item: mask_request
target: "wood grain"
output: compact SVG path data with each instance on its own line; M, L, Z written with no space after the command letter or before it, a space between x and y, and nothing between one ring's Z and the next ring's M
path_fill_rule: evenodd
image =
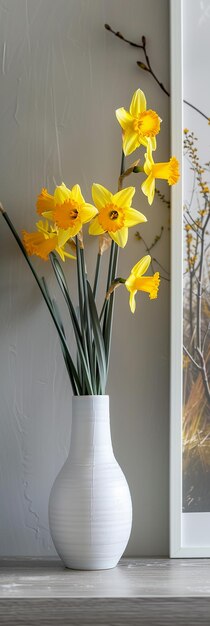
M117 568L111 570L92 572L77 571L65 569L59 560L42 561L33 559L17 560L3 559L0 564L0 624L13 626L17 624L31 626L38 624L49 625L75 625L122 626L126 625L153 626L185 626L197 626L210 624L210 561L206 559L179 560L159 559L122 559Z
M14 626L18 625L25 626L33 626L38 625L49 626L53 625L64 626L110 626L191 626L209 625L210 619L210 599L191 599L191 601L182 599L154 599L150 600L143 598L129 600L125 599L118 600L114 599L98 600L94 599L76 600L58 599L46 600L42 599L21 601L21 600L0 601L0 625Z

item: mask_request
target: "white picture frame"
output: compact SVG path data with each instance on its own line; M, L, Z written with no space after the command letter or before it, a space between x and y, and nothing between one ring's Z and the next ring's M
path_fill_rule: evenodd
M182 366L183 340L183 226L183 143L183 84L184 80L183 71L183 9L185 0L170 0L171 72L171 153L177 156L180 162L181 178L180 182L172 188L171 249L171 394L170 417L170 558L179 558L210 557L210 513L182 513L182 506L182 384L183 370Z

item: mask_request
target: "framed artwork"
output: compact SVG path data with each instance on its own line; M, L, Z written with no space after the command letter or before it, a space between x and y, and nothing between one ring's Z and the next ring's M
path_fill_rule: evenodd
M171 423L170 438L171 460L170 493L171 528L170 557L210 557L210 93L209 68L210 46L210 3L205 0L171 0L171 88L172 154L176 154L180 160L182 173L181 182L172 189L172 271L171 282L172 286L171 341Z

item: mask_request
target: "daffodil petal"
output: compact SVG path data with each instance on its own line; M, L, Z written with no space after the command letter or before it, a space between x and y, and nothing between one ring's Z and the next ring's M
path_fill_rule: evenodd
M88 222L96 216L98 212L96 208L93 205L86 203L80 209L80 216L82 223L86 223Z
M139 261L137 263L132 269L130 274L136 277L141 277L147 270L151 262L151 257L150 255L146 255Z
M44 211L42 214L42 216L49 220L54 221L53 212L51 211Z
M99 184L94 183L92 186L92 196L94 204L97 208L100 211L103 207L112 202L112 198L113 198L112 194L106 188Z
M134 290L134 286L136 278L135 277L132 273L132 271L130 275L127 279L126 278L125 285L126 287L129 292L133 291Z
M69 229L58 229L58 243L59 247L60 247L64 246L67 241L72 237L72 228L67 228Z
M63 204L66 200L71 198L71 193L70 188L69 190L63 182L62 183L60 186L57 186L54 192L54 201L57 206L57 204L59 205Z
M132 208L130 208L126 210L126 217L125 215L124 225L127 227L131 227L139 223L147 222L147 218L140 212Z
M145 146L146 147L148 147L149 142L151 145L151 151L155 151L157 146L156 138L155 136L153 137L147 137L141 138L141 144Z
M147 137L143 137L143 134L141 137L141 145L142 145L146 147L148 146L148 139Z
M119 207L121 208L121 207L125 208L130 207L132 200L133 197L135 193L135 187L128 187L117 192L113 197L113 203Z
M96 218L94 218L89 227L89 234L94 235L99 235L104 233L105 232L104 230L99 223L98 218L97 216Z
M144 93L139 88L133 95L131 102L130 109L130 115L136 118L142 112L146 110L146 99Z
M152 165L151 163L147 157L147 154L146 156L145 154L146 158L144 165L144 171L148 177L151 173Z
M148 140L147 151L144 156L145 156L144 170L148 177L150 175L154 164L154 162L152 154L152 145L150 140Z
M73 199L80 205L85 203L85 201L82 195L80 187L77 183L76 185L73 186L71 192L71 198Z
M75 224L70 228L67 230L71 231L71 238L72 238L78 234L82 227L82 221L81 223L80 219L77 219Z
M68 258L71 258L72 260L76 260L76 256L72 255L73 254L67 253L64 249L63 253L64 251L64 256Z
M156 138L155 136L150 138L151 146L152 151L155 151L157 146Z
M115 242L120 247L124 248L127 242L128 238L128 228L124 227L115 232L111 231L109 233L110 236Z
M120 107L122 108L117 109L115 113L118 121L123 129L124 130L129 126L127 125L131 125L133 121L132 117L129 112L128 112L123 108L125 107Z
M132 313L134 313L136 308L135 296L137 292L137 290L135 290L130 292L129 302L130 308Z
M49 225L48 220L45 220L45 222L42 220L38 220L40 221L36 222L36 226L39 232L41 232L48 236L49 236ZM57 234L56 230L51 232Z
M72 255L69 253L68 253L59 246L57 246L56 249L56 251L59 255L63 261L64 263L65 261L65 257L69 258L73 260L76 260L76 257Z
M43 213L43 211L48 211L54 208L54 198L55 197L48 193L48 192L46 188L42 188L42 190L37 199L36 207L37 209L38 214L42 215Z
M155 180L152 174L150 174L142 184L141 187L143 193L148 197L148 201L151 206L152 203L154 198L155 190Z
M68 235L68 239L67 240L74 237L74 236L78 234L82 227L82 223L80 219L78 217L74 224L66 229L61 229L61 230L65 230ZM59 230L60 232L60 229L58 229Z
M124 131L123 136L123 149L125 156L129 155L135 150L139 147L140 143L139 141L138 134L133 131L132 129L129 129Z
M58 246L57 245L56 249L55 249L58 254L59 255L63 262L65 262L65 258L63 250Z
M146 159L148 159L152 164L154 163L153 156L152 157L153 146L152 139L155 139L155 137L153 138L148 138L147 141L147 153L145 155Z

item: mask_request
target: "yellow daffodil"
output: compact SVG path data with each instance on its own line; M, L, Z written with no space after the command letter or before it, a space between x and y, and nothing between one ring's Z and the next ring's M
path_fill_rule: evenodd
M144 170L147 175L147 179L142 183L141 188L144 194L148 197L148 201L151 206L154 198L155 190L155 178L163 179L167 179L169 185L173 185L178 181L179 177L179 163L176 157L171 157L169 162L163 163L154 163L152 152L152 146L150 140L148 143L147 152L145 155L145 159Z
M48 192L46 188L42 188L42 190L39 196L38 197L36 205L37 209L37 213L46 217L46 211L48 214L52 211L54 207L54 196L48 193Z
M47 190L43 189L37 200L37 212L48 219L53 220L59 229L70 230L70 237L74 237L80 230L83 224L90 221L97 213L97 209L93 205L86 203L82 195L80 187L78 184L74 185L70 191L63 182L61 185L56 187L55 191L53 196L49 194Z
M58 254L64 262L66 257L73 259L76 257L65 251L65 245L71 237L70 230L65 230L50 226L47 220L45 222L41 221L37 222L37 231L30 233L23 230L23 243L28 255L34 255L38 256L44 260L48 260L49 255L54 249Z
M145 108L147 107L145 95L139 88L134 94L131 101L129 112L124 109L123 107L116 110L116 116L123 130L123 151L126 156L130 154L141 145L147 146L148 137L151 139L152 150L156 150L156 136L159 132L161 119L155 111Z
M151 260L150 255L146 255L132 268L131 273L127 280L125 282L126 287L130 293L130 297L129 302L132 314L134 313L136 307L135 296L138 290L144 291L149 293L150 299L154 299L158 297L157 296L160 280L159 276L159 272L157 272L152 276L143 276L147 270L150 264Z
M92 235L100 235L107 231L110 236L120 247L124 247L126 245L128 237L128 227L147 221L146 217L141 213L130 206L135 192L135 187L129 187L118 192L114 195L100 184L93 184L92 189L92 195L94 203L98 210L98 214L91 223L89 229L89 233Z

